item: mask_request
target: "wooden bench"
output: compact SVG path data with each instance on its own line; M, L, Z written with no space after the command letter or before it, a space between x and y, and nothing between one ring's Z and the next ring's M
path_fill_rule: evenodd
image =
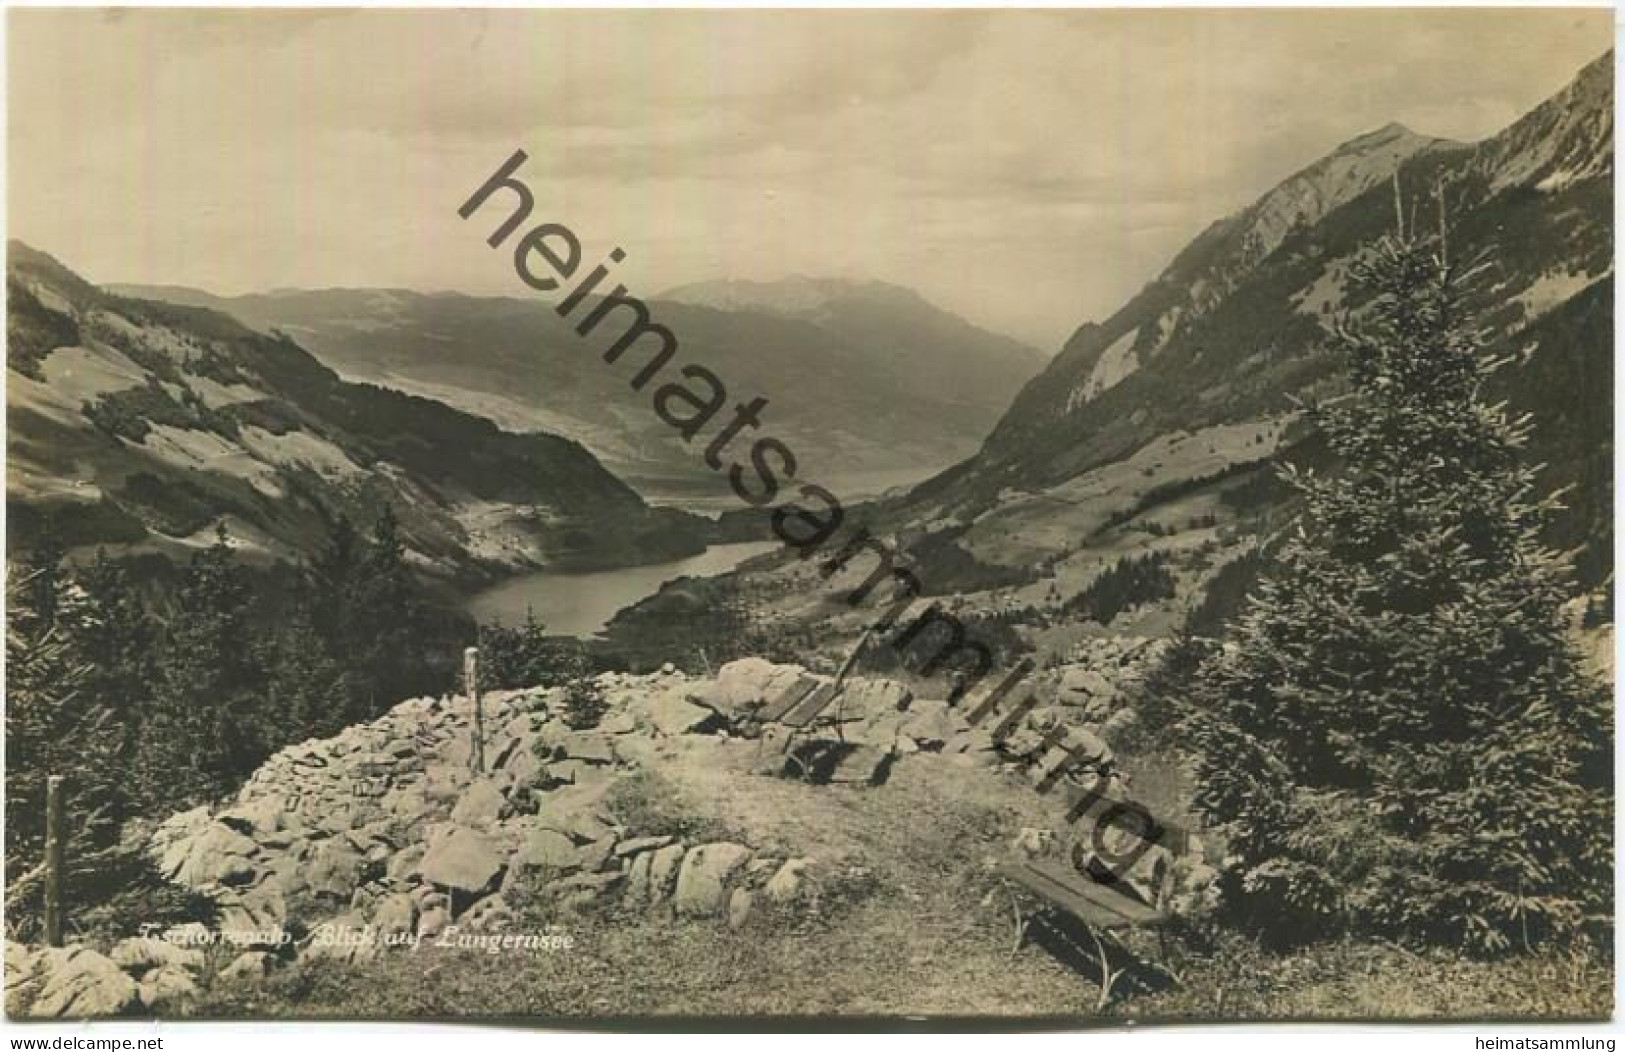
M839 708L832 717L824 715L839 701L846 679L872 633L872 627L862 634L833 680L826 681L802 673L753 715L753 719L761 728L758 740L758 755L767 750L773 763L794 762L793 748L798 736L821 723L832 725L840 736L841 722Z
M1093 943L1100 972L1100 993L1096 1010L1107 1007L1114 986L1124 973L1124 969L1112 969L1108 954L1108 942L1101 936L1126 928L1157 928L1160 943L1163 936L1162 925L1170 918L1168 913L1141 901L1115 886L1098 881L1062 861L1045 859L1010 861L1002 864L997 871L1011 897L1016 929L1012 955L1020 950L1035 915L1022 908L1013 886L1037 898L1047 906L1075 918L1088 933Z

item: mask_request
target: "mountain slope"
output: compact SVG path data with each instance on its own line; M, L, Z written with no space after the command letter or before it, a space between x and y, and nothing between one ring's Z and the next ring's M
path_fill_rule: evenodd
M1460 260L1491 252L1491 264L1471 288L1494 353L1517 355L1521 362L1502 383L1515 409L1534 411L1551 483L1608 484L1583 466L1609 447L1610 435L1591 408L1606 410L1607 386L1562 387L1548 381L1555 372L1576 379L1574 365L1583 359L1589 380L1607 372L1612 352L1594 342L1610 338L1612 317L1604 290L1612 267L1612 58L1608 55L1583 70L1572 85L1497 136L1470 148L1414 136L1394 126L1355 140L1198 237L1155 281L1104 323L1084 325L1047 369L1025 386L977 456L915 490L901 518L918 522L951 512L962 521L991 510L1006 491L1041 492L1130 457L1166 436L1282 418L1298 400L1335 395L1341 383L1322 347L1338 312L1359 307L1344 292L1346 268L1362 246L1394 226L1396 174L1409 223L1435 228L1440 219L1434 189L1443 186L1451 253ZM1588 343L1561 346L1542 336L1542 323L1560 327L1577 311ZM1568 526L1567 540L1601 537L1608 525L1592 516L1587 527ZM1581 434L1570 426L1577 411L1594 420ZM1252 460L1271 452L1261 444Z
M977 328L894 285L794 279L781 283L716 283L680 288L651 303L652 314L678 337L686 357L713 369L737 397L765 396L764 425L824 468L823 473L917 480L974 451L1020 383L1040 369L1044 358L1032 348ZM583 353L582 340L545 300L372 290L287 291L219 299L192 288L140 287L139 294L227 311L255 328L286 330L344 376L433 397L515 429L544 429L579 440L619 474L661 493L724 486L615 371Z
M1327 468L1329 454L1298 412L1300 403L1338 396L1346 386L1326 340L1338 317L1363 307L1345 285L1351 260L1396 223L1396 175L1408 225L1438 229L1436 187L1444 186L1450 257L1466 262L1489 252L1489 265L1469 286L1490 355L1508 360L1487 394L1531 418L1530 457L1543 493L1567 492L1544 539L1573 560L1581 587L1593 588L1612 574L1612 391L1613 385L1612 56L1584 68L1572 85L1495 137L1467 146L1419 137L1395 126L1355 139L1202 233L1150 284L1104 322L1083 325L1049 366L1025 386L978 453L901 495L872 503L848 517L888 541L931 595L1010 660L1029 651L1037 664L1087 660L1092 638L1164 636L1183 625L1209 635L1232 613L1294 510L1274 471L1281 460ZM789 555L714 584L752 600L756 622L816 630L823 640L854 636L875 617L873 606L852 609L828 599L864 587L872 557L826 579L820 567ZM649 620L628 624L647 635Z
M412 558L429 573L475 577L546 565L621 565L689 553L700 548L696 521L676 511L654 511L577 443L548 434L515 434L431 400L342 380L285 336L262 335L215 311L118 297L85 282L51 257L14 240L8 257L8 500L15 543L27 543L45 533L67 546L106 544L173 555L208 540L214 523L223 518L246 551L263 558L297 558L322 535L325 515L342 511L366 520L387 502L401 519Z

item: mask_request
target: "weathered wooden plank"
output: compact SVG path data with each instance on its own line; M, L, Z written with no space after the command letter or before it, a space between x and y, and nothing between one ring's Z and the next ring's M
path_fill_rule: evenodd
M791 728L802 728L814 721L834 700L840 688L833 684L820 684L790 711L780 718L779 722Z
M1165 919L1162 913L1135 900L1108 885L1099 883L1056 863L1027 861L1016 863L1006 863L1000 867L1001 874L1050 904L1071 913L1089 924L1103 928L1157 925Z
M809 676L800 676L783 689L778 695L758 712L755 718L763 722L776 722L819 685L819 681Z

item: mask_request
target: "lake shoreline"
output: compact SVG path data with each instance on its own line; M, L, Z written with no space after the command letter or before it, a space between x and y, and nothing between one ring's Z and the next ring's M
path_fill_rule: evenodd
M498 623L511 627L520 625L530 612L552 634L588 640L600 638L604 630L619 612L659 592L667 583L685 577L711 577L726 574L757 555L783 547L779 542L760 540L709 545L702 553L664 562L609 569L557 569L518 575L481 590L463 601L462 609L480 623Z

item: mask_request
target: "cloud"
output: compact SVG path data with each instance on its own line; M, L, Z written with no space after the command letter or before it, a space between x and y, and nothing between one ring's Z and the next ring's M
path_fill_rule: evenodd
M229 291L292 285L389 285L513 292L511 277L453 210L514 148L525 148L540 212L576 227L596 250L625 246L628 275L652 289L710 277L848 273L906 283L970 318L1054 348L1079 321L1108 312L1155 274L1189 237L1349 138L1397 119L1423 133L1471 140L1492 133L1557 89L1611 42L1611 16L1600 10L769 11L145 10L19 10L10 23L12 230L106 280L175 281Z

